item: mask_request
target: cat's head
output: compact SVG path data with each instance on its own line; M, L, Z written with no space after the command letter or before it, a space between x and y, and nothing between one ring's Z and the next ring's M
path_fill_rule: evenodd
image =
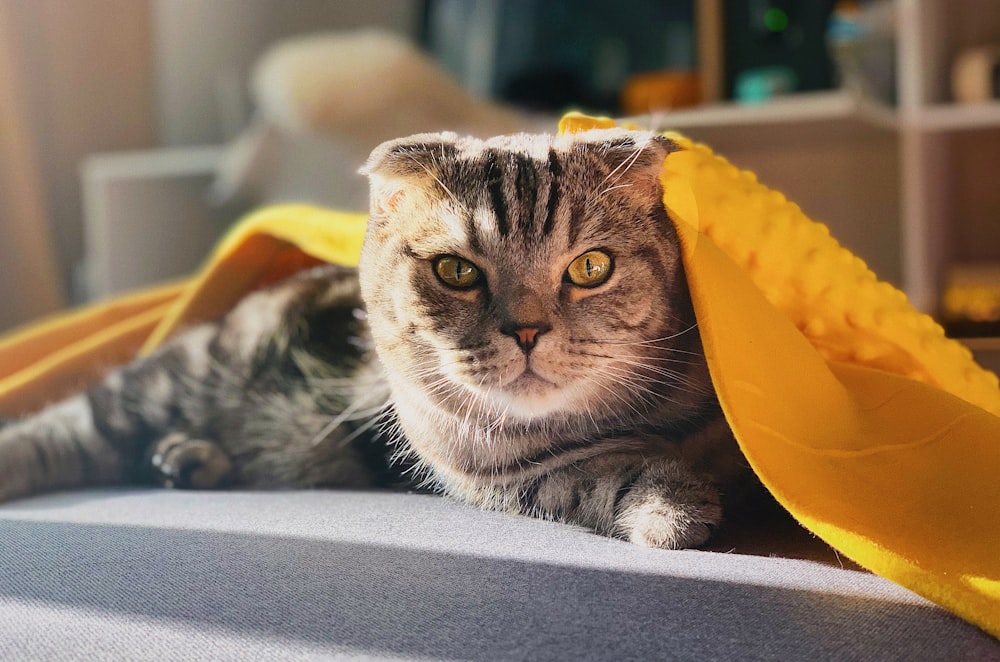
M677 147L666 138L643 132L604 130L559 136L519 134L484 141L447 134L424 134L383 144L373 152L364 170L371 183L371 215L360 268L362 289L377 350L395 388L415 387L447 414L485 422L585 419L593 422L641 417L672 408L683 410L703 398L707 380L682 269L675 231L664 210L659 176L664 159Z

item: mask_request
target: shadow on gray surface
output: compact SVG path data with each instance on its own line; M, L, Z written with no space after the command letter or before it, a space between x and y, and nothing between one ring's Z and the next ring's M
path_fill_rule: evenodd
M866 571L847 558L839 555L835 550L796 522L784 509L768 497L747 512L738 512L728 515L722 526L701 549L716 552L755 556L807 560L838 568ZM117 500L128 505L137 494L207 494L197 490L165 490L158 487L124 485L118 486L70 490L39 495L16 502L16 509L23 511L47 511L64 508L69 499L77 506L83 504L101 504L113 509ZM348 493L358 493L404 495L405 491L379 488L355 489L349 490L305 490L319 494L342 495ZM436 495L427 496L444 499L471 513L483 512L476 508ZM303 490L266 490L252 492L273 495ZM220 493L239 494L241 490L225 490ZM508 517L526 517L516 515L504 514Z
M447 659L896 659L994 659L1000 656L998 643L969 624L928 606L786 588L527 562L483 556L299 538L125 526L0 520L0 601L25 601L186 623L194 629L208 627L316 643L330 648L374 655ZM0 650L17 645L0 637Z

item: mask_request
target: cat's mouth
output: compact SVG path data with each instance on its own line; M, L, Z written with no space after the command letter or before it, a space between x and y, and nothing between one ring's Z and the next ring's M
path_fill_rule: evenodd
M558 385L535 372L528 366L523 372L505 385L504 389L516 394L527 394L535 392L541 389L548 391L558 389Z
M519 374L492 392L495 397L500 400L509 415L527 419L540 418L567 406L567 395L562 387L527 367Z

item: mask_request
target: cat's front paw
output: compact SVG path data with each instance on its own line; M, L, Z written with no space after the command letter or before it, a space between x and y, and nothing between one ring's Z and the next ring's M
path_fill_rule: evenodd
M153 448L149 461L154 481L168 488L197 489L211 489L221 487L227 483L231 476L232 466L229 458L218 445L207 441L191 439L179 432L165 436Z
M708 540L713 530L722 521L722 509L718 492L713 486L690 475L675 465L648 468L622 497L615 515L615 531L618 536L642 546L670 549L681 549L699 546Z

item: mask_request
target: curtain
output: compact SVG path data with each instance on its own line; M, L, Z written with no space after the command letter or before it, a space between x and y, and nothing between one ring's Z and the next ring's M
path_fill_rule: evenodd
M65 298L48 222L40 165L40 156L34 143L35 134L23 74L18 36L13 24L13 0L0 0L0 331L53 311L64 305Z

